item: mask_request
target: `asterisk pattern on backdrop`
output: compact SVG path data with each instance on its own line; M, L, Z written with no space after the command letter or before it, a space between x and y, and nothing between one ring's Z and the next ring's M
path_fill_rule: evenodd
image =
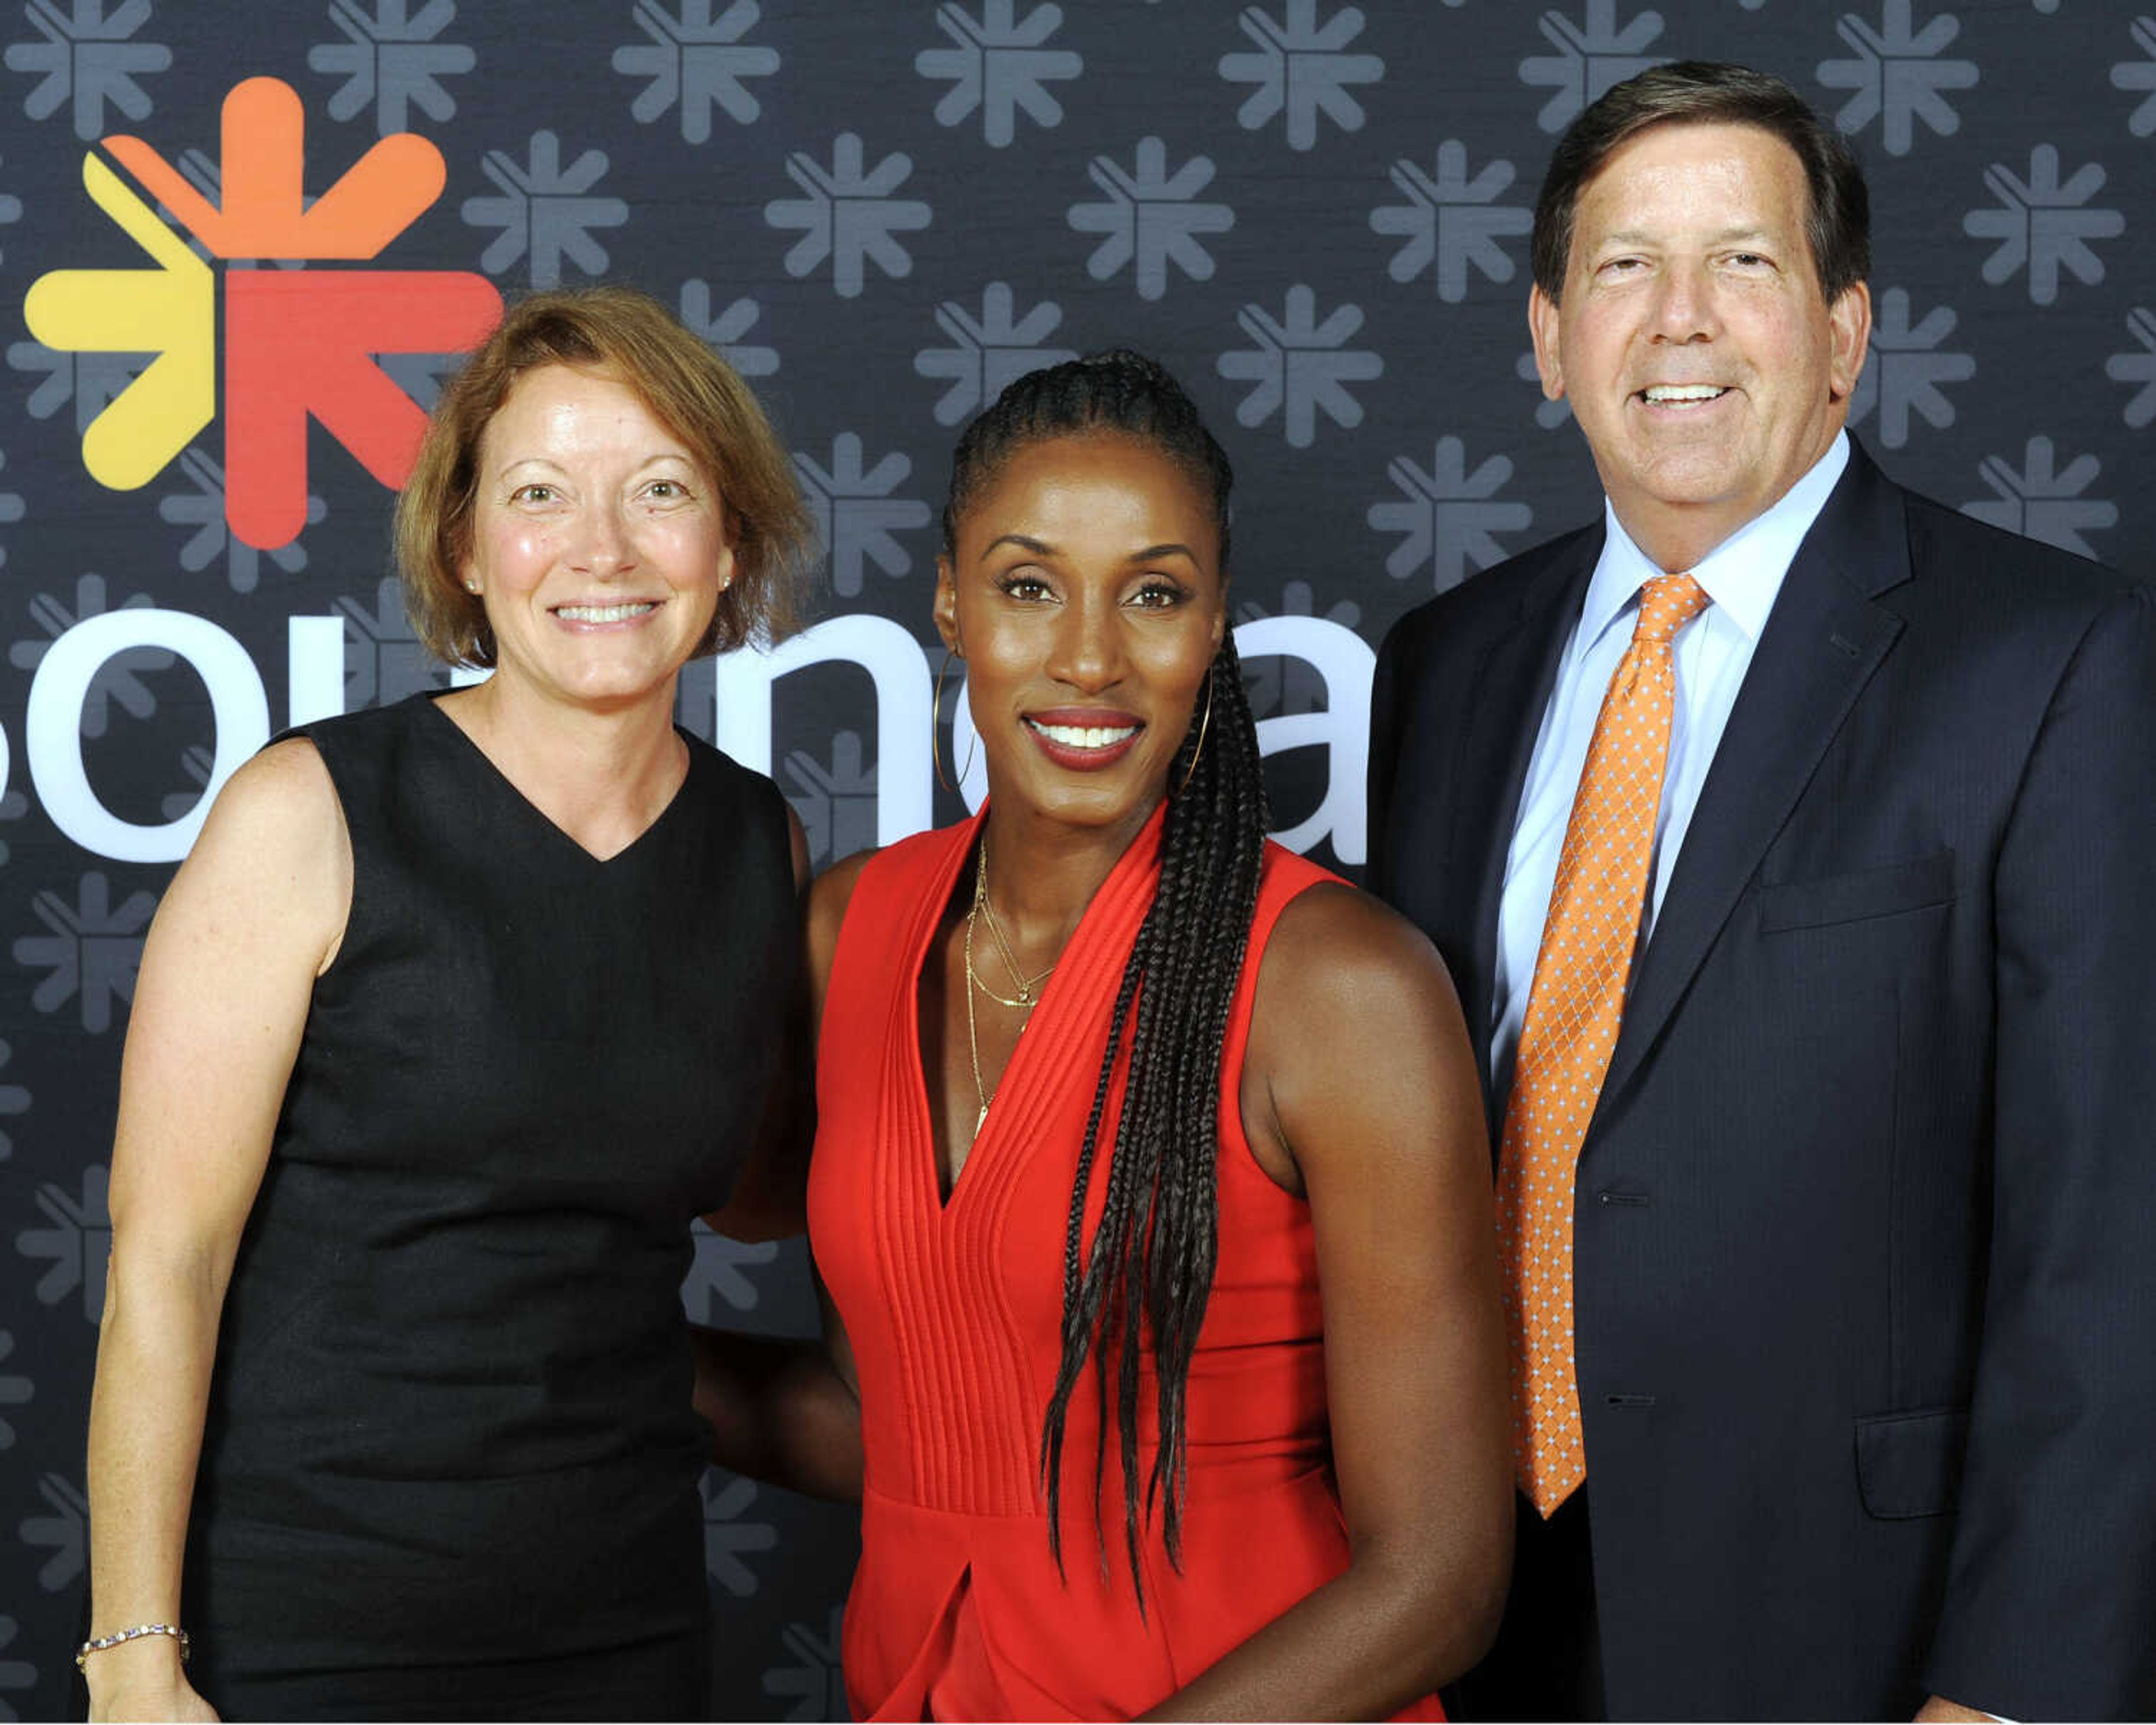
M249 745L294 717L390 701L447 680L413 639L385 560L389 490L465 331L502 295L611 276L650 289L750 378L772 408L828 547L821 631L781 654L691 667L680 716L773 773L824 862L962 806L932 782L928 726L952 724L957 688L934 707L929 603L949 444L965 420L1024 369L1111 343L1158 352L1199 397L1241 474L1233 606L1286 837L1351 869L1363 858L1361 729L1375 643L1405 608L1594 513L1594 477L1565 407L1543 402L1524 348L1529 212L1552 139L1589 100L1645 65L1687 55L1750 60L1785 75L1853 140L1871 172L1877 226L1875 339L1851 423L1897 476L1979 517L2149 576L2156 526L2156 0L953 0L810 8L767 0L635 0L531 8L459 0L0 0L0 1719L58 1714L83 1553L80 1428L105 1265L106 1163L119 1054L149 915L205 797ZM715 1474L704 1493L707 1568L726 1624L726 1712L838 1717L837 1621L851 1553L845 1513ZM699 1236L683 1297L695 1317L798 1331L814 1321L803 1252Z

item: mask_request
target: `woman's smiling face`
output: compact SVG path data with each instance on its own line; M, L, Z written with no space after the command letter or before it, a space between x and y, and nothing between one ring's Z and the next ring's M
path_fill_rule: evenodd
M1225 590L1214 512L1201 485L1175 457L1132 436L1106 431L1056 436L1018 448L971 497L955 524L953 553L940 560L935 614L944 643L967 662L968 696L995 798L1054 818L1090 827L1142 820L1165 793L1169 768L1188 731L1226 625Z
M608 374L548 364L521 377L487 426L480 446L470 550L461 573L482 599L496 645L497 672L559 701L602 707L652 699L670 691L675 674L703 639L734 564L719 487L631 388Z

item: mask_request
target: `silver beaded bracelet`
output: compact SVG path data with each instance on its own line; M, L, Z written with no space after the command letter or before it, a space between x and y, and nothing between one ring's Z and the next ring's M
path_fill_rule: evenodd
M187 1663L191 1651L191 1638L177 1625L158 1623L133 1625L107 1635L86 1640L76 1651L74 1660L79 1670L84 1669L89 1655L143 1637L153 1635L168 1636L177 1640L182 1663Z

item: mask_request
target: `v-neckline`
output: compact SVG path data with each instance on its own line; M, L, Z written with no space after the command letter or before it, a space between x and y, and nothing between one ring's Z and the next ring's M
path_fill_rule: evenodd
M613 854L603 857L588 849L526 794L454 716L442 708L439 701L452 691L425 691L418 697L458 742L479 763L485 773L529 819L591 869L611 870L642 849L683 803L691 779L696 773L695 740L677 724L671 727L690 749L681 780L666 802L636 834Z
M939 868L927 901L931 907L916 932L906 975L908 1064L923 1150L920 1163L928 1204L937 1218L947 1217L977 1183L976 1166L1002 1142L1001 1126L1023 1096L1037 1064L1034 1053L1062 1016L1070 989L1081 984L1066 979L1083 973L1086 950L1097 937L1105 906L1115 900L1130 870L1155 869L1165 805L1155 810L1096 888L1019 1035L966 1155L945 1193L936 1136L936 1111L925 1064L921 991L923 977L959 876L978 841L988 808L987 803L964 827Z

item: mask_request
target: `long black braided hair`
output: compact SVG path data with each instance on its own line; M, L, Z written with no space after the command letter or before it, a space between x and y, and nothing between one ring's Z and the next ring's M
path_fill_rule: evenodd
M1209 1296L1216 1256L1218 1120L1222 1048L1254 913L1269 816L1255 730L1229 629L1209 669L1209 685L1171 767L1158 884L1120 982L1074 1181L1065 1236L1061 1361L1045 1421L1041 1450L1051 1549L1061 1566L1060 1483L1068 1403L1091 1362L1100 1414L1095 1467L1095 1525L1106 1557L1100 1504L1106 1460L1108 1379L1114 1373L1127 1552L1142 1609L1139 1503L1160 1506L1166 1553L1179 1568L1187 1373ZM954 553L956 524L978 492L1017 450L1047 439L1094 434L1129 438L1175 460L1211 503L1224 570L1233 470L1186 393L1157 361L1120 349L1039 370L1017 379L967 429L957 446L942 525L946 555ZM1128 1040L1128 1078L1106 1172L1105 1208L1089 1252L1082 1235L1086 1199L1118 1052ZM1141 1356L1149 1343L1156 1363L1158 1450L1141 1491L1137 1452Z

